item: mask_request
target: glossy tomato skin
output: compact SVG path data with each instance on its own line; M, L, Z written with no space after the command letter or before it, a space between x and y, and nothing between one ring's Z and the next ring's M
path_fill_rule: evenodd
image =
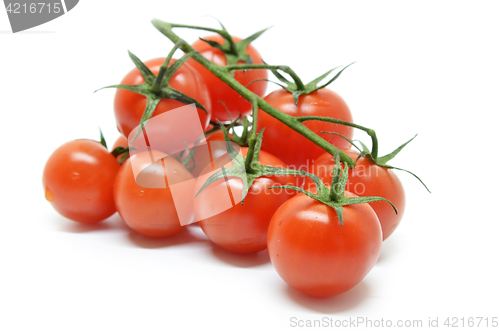
M259 109L258 120L258 130L265 129L262 148L281 159L286 164L295 168L307 170L315 159L325 152L322 148L263 111ZM292 94L283 89L272 92L263 99L269 104L282 112L295 117L304 116L325 116L352 122L352 115L345 101L336 93L328 89L324 88L310 94L299 96L298 107L294 103ZM329 142L340 148L350 148L350 143L341 137L335 135L319 132L322 131L330 131L339 133L352 140L353 128L342 125L317 121L308 121L303 124Z
M284 203L275 213L270 223L268 237L268 249L271 261L276 270L283 280L293 288L301 292L312 296L323 297L334 296L349 290L359 283L365 277L375 264L380 253L382 242L381 228L376 215L371 207L366 204L344 206L343 216L343 225L341 226L334 209L302 194L298 195Z
M59 147L49 158L45 166L43 174L43 185L45 192L45 197L60 214L74 221L91 224L99 222L110 216L116 211L113 200L113 183L120 166L118 162L106 148L98 142L92 140L82 139L69 142Z
M203 77L210 92L212 103L212 115L213 119L217 118L223 122L234 120L239 117L240 112L244 116L250 114L251 110L251 104L239 94L231 88L200 64L191 58L187 62L199 72ZM267 79L268 75L266 70L259 69L257 70L248 70L244 71L240 70L235 71L234 78L251 91L261 97L265 94L267 87L267 81L260 81L250 84L251 82L261 79ZM192 44L192 47L209 60L220 66L227 65L226 57L223 52L218 49L211 46L202 40L198 40ZM263 64L260 55L252 45L248 45L246 52L251 57L253 64ZM221 44L225 43L223 38L217 34L213 36L209 36L203 39L215 41ZM230 112L231 118L228 113L223 103L226 105ZM241 38L232 37L237 43Z
M174 204L171 190L169 186L165 184L166 188L150 188L139 186L134 176L132 161L134 161L134 166L140 172L141 180L150 183L170 183L165 177L165 171L175 174L180 181L187 181L192 180L191 174L178 162L170 157L164 159L163 163L158 161L150 165L150 157L148 151L134 155L123 164L116 178L114 186L114 197L117 211L128 226L137 232L146 236L158 238L170 236L182 230L184 226L181 226L176 208L183 208L192 214L192 186L186 185L185 205L179 206ZM154 158L160 158L167 155L157 151L152 151Z
M188 64L184 63L175 73L170 81L170 86L175 89L193 98L202 104L208 112L206 113L201 109L197 109L200 121L203 129L207 127L209 123L211 115L211 102L209 93L202 76ZM140 120L146 107L147 102L146 97L139 94L121 89L117 89L114 102L114 111L118 130L127 138L131 131L140 124ZM157 106L152 116L154 116L185 105L184 103L170 99L162 99ZM134 67L123 79L121 84L130 85L138 85L144 83L144 80L138 69ZM145 64L154 74L158 74L159 70L165 59L163 58L157 58L144 62ZM172 59L170 64L176 61Z
M369 203L377 215L381 224L384 240L388 238L395 230L399 224L403 216L405 208L405 194L403 186L401 182L393 170L377 165L366 157L362 157L358 160L354 169L350 169L348 181L346 189L360 196L379 196L387 199L392 202L398 211L397 215L389 203L382 201L373 202ZM332 172L335 162L332 155L325 153L315 161L311 171L319 177L326 183L330 183L332 179ZM355 160L358 156L359 152L352 150L344 150L348 156Z
M267 245L267 230L272 216L279 206L289 199L293 194L284 190L268 190L269 187L287 184L294 180L289 176L259 177L252 185L243 205L237 202L230 208L209 218L202 216L223 205L221 197L227 196L229 189L235 201L240 201L243 185L240 178L229 177L227 181L223 179L217 181L206 188L194 199L195 214L203 231L215 244L229 251L243 254L254 253L264 250ZM260 163L271 166L286 167L280 160L261 150L259 159ZM197 193L207 179L212 173L208 173L198 178L195 189ZM242 155L246 156L247 148L241 148ZM214 163L218 165L219 158ZM227 167L233 165L229 163Z

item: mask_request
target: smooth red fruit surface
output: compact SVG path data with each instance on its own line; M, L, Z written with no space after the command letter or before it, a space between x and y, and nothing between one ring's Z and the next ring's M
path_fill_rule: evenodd
M375 264L380 253L382 241L382 232L376 215L371 207L366 204L344 206L342 227L334 209L302 194L287 201L276 211L269 225L268 242L268 249L271 261L276 270L283 280L294 289L309 295L321 297L333 296L347 291L355 286L365 277ZM346 191L347 196L353 196Z
M281 189L270 190L269 187L288 184L294 181L290 176L273 176L255 179L242 206L240 202L233 203L232 207L208 218L203 219L203 215L209 214L227 204L225 199L230 191L235 201L241 201L243 186L241 179L229 176L227 180L221 179L213 183L202 191L194 200L195 217L199 220L199 224L209 239L219 246L229 251L239 253L253 253L261 251L266 248L268 226L272 216L279 207L294 194ZM285 167L284 163L272 155L261 150L259 160L261 164L278 167ZM198 178L194 192L198 192L205 182L214 172L210 172ZM224 165L230 157L223 157L214 161L215 166ZM248 149L242 147L241 152L245 156ZM233 166L231 162L224 167Z
M207 113L201 109L197 109L199 118L203 129L207 127L209 123L211 114L211 103L209 93L202 76L188 64L184 63L174 74L169 83L171 87L193 98L203 105L207 111ZM131 131L139 125L147 103L145 96L129 91L121 89L117 89L114 104L114 111L118 129L124 136L128 137ZM185 105L184 103L170 99L162 99L158 104L152 116L154 116ZM137 68L133 68L124 78L121 83L127 85L138 85L144 83L144 79ZM143 62L154 74L158 74L159 70L165 59L163 58L158 58ZM172 59L170 64L176 61Z
M403 216L405 207L405 194L403 186L396 174L392 170L377 165L366 157L361 157L357 162L355 168L349 170L349 176L346 189L360 196L377 196L385 198L392 202L398 211L397 215L389 203L382 201L378 201L369 203L377 215L381 224L384 240L388 238L395 230L399 224ZM326 183L331 183L332 177L332 170L335 164L334 157L326 152L315 161L311 171L319 177ZM352 150L343 150L355 161L359 154L359 152Z
M258 120L258 130L265 129L262 149L274 155L290 166L307 170L315 159L325 152L322 148L273 117L259 109ZM352 122L352 115L345 101L336 93L328 89L324 88L310 94L299 96L298 107L294 103L292 94L283 89L272 92L263 99L269 104L282 112L295 117L304 116L316 116L331 117L345 121ZM353 128L342 125L318 121L308 121L303 124L329 142L340 148L349 148L351 144L340 136L319 132L328 131L339 133L352 140Z
M196 61L190 58L187 62L200 73L201 73L210 92L212 103L212 119L217 118L223 122L234 120L241 114L245 116L251 113L251 104L239 94ZM261 97L265 94L267 86L267 81L259 81L252 83L254 81L268 78L267 71L262 69L253 70L238 70L234 71L234 78L244 86L254 93ZM209 60L220 66L227 65L226 57L223 52L216 48L201 40L192 43L192 47ZM245 51L251 57L253 64L263 64L260 55L252 45L249 45ZM224 43L224 39L218 35L210 36L203 39L217 41L220 45ZM235 42L241 41L240 38L234 37ZM239 64L244 63L240 61ZM228 109L230 114L228 116Z
M83 223L95 223L103 220L110 216L116 211L113 199L113 183L120 165L110 152L100 143L92 140L82 139L69 142L59 147L49 158L45 166L43 174L43 185L45 192L45 197L60 214L72 220Z
M185 213L192 213L192 190L194 183L190 186L186 184L185 191L184 204L175 206L171 190L168 184L173 184L167 180L166 176L175 175L179 182L189 183L192 177L188 170L170 156L150 165L151 159L149 152L143 152L134 155L123 164L115 180L114 191L115 204L118 212L127 225L137 232L150 237L167 237L176 233L183 229L180 223L176 208L183 208ZM132 161L137 172L140 172L137 181L156 185L165 183L166 188L149 188L140 186L136 181L132 167ZM153 157L157 159L167 155L157 151L152 151Z

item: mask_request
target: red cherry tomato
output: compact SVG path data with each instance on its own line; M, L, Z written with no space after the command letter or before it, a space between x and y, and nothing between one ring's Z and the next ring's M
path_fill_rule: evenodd
M259 110L258 119L258 130L266 128L263 141L262 148L279 158L289 166L306 170L317 157L324 153L323 149L262 110ZM283 89L275 91L264 98L270 105L283 112L294 117L305 116L318 116L331 117L345 121L352 122L352 115L347 105L339 95L328 89L324 88L310 94L299 96L298 107L294 103L292 94ZM318 121L308 121L303 124L329 142L340 148L350 148L350 143L341 137L331 134L321 134L320 131L329 131L339 133L352 140L353 128L337 124Z
M150 165L151 156L148 151L134 155L123 164L115 179L114 192L115 203L118 212L127 225L137 232L150 237L165 237L175 234L183 229L179 220L178 213L193 214L192 199L192 191L194 180L190 186L188 180L192 180L192 176L181 164L171 157L158 161ZM169 175L174 175L177 180L186 184L183 192L185 196L182 200L184 204L174 204L171 188L172 182L164 177L173 178ZM140 186L136 181L133 170L133 166L140 173L137 179L138 183L146 183L158 187L165 183L164 188L149 188ZM157 159L167 155L156 151L152 151L153 157Z
M237 119L240 113L244 116L251 112L251 104L239 94L200 64L191 58L187 62L200 73L201 73L210 92L212 103L212 117L224 122ZM267 79L267 71L262 69L241 71L240 70L234 71L234 78L251 91L259 96L264 96L267 86L267 81L260 81L250 84L251 82L261 79ZM218 65L222 66L227 65L226 57L223 52L216 48L201 40L192 43L192 47L206 58ZM253 64L263 64L260 56L256 49L250 44L245 51L251 57ZM218 35L210 36L203 39L215 41L221 44L224 44L224 39ZM240 38L234 37L235 42L241 41ZM226 108L229 109L230 117Z
M45 192L45 197L60 214L72 220L83 223L95 223L103 220L110 216L116 211L113 200L113 183L120 165L110 152L100 143L92 140L82 139L69 142L59 147L49 158L45 166L43 174L43 185Z
M211 107L210 95L203 79L199 73L188 64L184 63L174 74L169 83L171 87L193 98L203 105L207 111L206 114L202 109L198 109L199 118L203 129L207 127L210 121ZM128 137L131 131L140 124L140 120L146 107L146 97L142 95L129 91L118 88L115 96L114 107L115 115L118 129L124 136ZM185 105L184 103L170 99L162 99L158 104L152 116L154 116ZM121 83L127 85L138 85L144 83L144 79L137 68L133 68L124 78ZM154 74L158 74L159 70L165 59L163 57L143 62ZM170 64L176 61L172 59Z
M233 203L233 206L211 217L203 219L205 215L212 213L224 207L225 203L223 197L228 195L230 191L234 201L241 201L243 185L241 179L230 176L227 180L221 179L213 183L202 191L194 200L195 217L200 220L199 224L209 239L219 246L229 251L243 254L258 252L266 248L268 226L272 216L279 206L292 196L289 192L280 189L270 190L269 187L290 183L294 180L288 176L273 176L268 178L262 177L255 180L250 189L243 205L239 202ZM286 167L280 160L261 150L259 160L260 164L279 167ZM194 192L198 192L201 187L214 171L198 178ZM223 157L213 161L216 168L225 164L229 158ZM242 147L241 152L245 156L248 149ZM231 161L225 167L232 166Z
M346 189L360 196L379 196L387 199L392 202L399 212L396 214L391 206L387 202L379 201L369 203L377 215L381 224L384 240L388 238L394 231L399 224L403 216L405 207L405 194L403 186L396 174L392 170L377 165L366 157L362 157L358 160L355 168L349 170L349 176ZM326 152L315 161L311 171L319 177L326 183L330 183L332 179L332 170L335 164L334 157ZM352 150L343 150L354 160L358 157L359 152Z
M380 253L382 241L382 233L377 217L372 208L366 204L343 206L343 225L341 226L335 210L303 194L299 194L287 201L276 211L269 225L268 242L268 249L271 261L276 270L283 280L294 289L309 295L321 297L333 296L344 292L352 288L360 282L372 268L376 262ZM347 191L345 196L354 196Z

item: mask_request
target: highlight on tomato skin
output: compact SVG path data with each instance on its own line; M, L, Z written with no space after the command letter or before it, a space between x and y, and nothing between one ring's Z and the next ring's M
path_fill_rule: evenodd
M305 294L317 297L327 297L336 295L346 292L361 282L375 264L379 256L382 244L382 231L376 214L368 204L358 204L343 206L343 225L341 225L334 209L299 192L297 196L284 203L276 212L270 222L267 243L270 258L274 267L282 279L291 287ZM351 197L357 196L346 191L346 196Z
M195 214L199 225L210 240L223 249L236 253L244 254L255 253L267 248L267 234L269 223L273 214L281 205L296 193L285 190L269 190L270 187L293 183L293 176L272 176L257 178L250 188L242 206L241 201L243 186L241 179L233 177L218 180L207 187L194 199ZM215 171L204 170L205 175L200 176L197 181L194 192L198 192L208 178L222 166L231 167L230 157L222 157L214 161ZM259 158L259 164L280 167L287 167L280 160L267 152L261 150ZM246 156L248 148L241 148L241 155Z
M192 176L184 166L173 158L161 152L154 150L150 152L142 152L134 155L123 164L116 177L114 188L114 198L117 210L124 222L133 230L148 237L161 238L168 237L184 229L179 219L179 215L193 215L192 196L194 181ZM175 178L183 184L182 192L176 191L176 194L181 194L180 199L182 203L175 203L170 185L175 184L166 178ZM159 161L151 163L151 156ZM133 166L139 175L135 177Z
M381 224L383 235L385 241L396 229L400 223L404 214L405 206L405 193L403 185L394 171L385 167L380 166L374 163L366 157L361 157L358 160L354 169L349 169L349 176L346 189L360 196L379 196L387 199L392 202L398 211L397 215L389 203L382 201L370 202L369 204L375 211ZM310 172L316 175L326 183L330 183L332 179L332 170L335 164L333 156L327 153L323 153L313 164ZM359 152L351 149L342 150L350 157L355 160L359 157ZM309 180L305 180L308 186L315 185Z
M79 139L64 144L54 151L46 163L43 173L43 186L46 199L51 203L55 210L63 216L77 222L90 224L102 221L116 212L113 197L113 184L120 165L114 156L99 142L86 139Z

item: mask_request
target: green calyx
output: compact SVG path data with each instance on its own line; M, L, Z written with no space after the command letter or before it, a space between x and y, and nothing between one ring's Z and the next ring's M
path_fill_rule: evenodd
M111 153L116 159L119 155L121 157L117 159L119 160L118 161L121 165L125 161L130 154L129 149L129 147L116 147Z
M178 155L170 155L166 157L172 157L178 161L180 163L190 172L191 172L195 169L196 165L196 161L194 155L196 147L191 148L183 139L184 144L186 145L186 149L183 151ZM187 155L184 159L184 154L186 154L187 152ZM198 141L195 143L195 147L197 145Z
M106 141L104 137L101 129L99 127L100 137L100 144L104 146L107 150L107 147L108 149Z
M126 159L129 155L129 147L117 147L110 153L116 158L121 155L122 155L118 160L121 166ZM102 132L103 131L99 128L100 135L100 139L99 143L105 147L107 150L107 144Z
M248 117L244 117L243 120L242 127L242 131L240 135L233 131L231 140L237 144L242 147L248 147L249 145L250 136L250 132L249 128L250 124Z
M270 69L276 78L284 84L275 83L280 86L284 89L292 94L296 105L298 106L298 100L300 96L312 93L318 90L326 87L334 81L340 76L342 72L354 63L354 62L340 69L335 76L325 83L319 86L318 85L321 81L325 79L329 74L341 67L336 67L328 71L324 74L306 84L303 83L300 78L296 75L291 75L293 82L284 77L278 70L274 69Z
M206 132L206 136L212 133L222 130L223 127L228 132L232 131L230 138L229 136L230 141L235 143L242 147L248 147L250 138L250 123L248 117L243 117L242 120L240 115L240 117L228 124L222 124L219 122L211 122L214 128ZM237 134L234 129L236 127L241 127L242 131L241 134Z
M249 153L246 158L241 155L233 148L227 131L225 127L221 126L226 142L226 146L228 153L232 160L233 165L226 168L222 168L206 180L204 184L197 193L195 198L206 188L218 180L232 177L236 177L241 179L243 183L242 199L241 204L243 205L246 197L251 186L257 178L265 176L281 176L285 175L306 176L312 179L316 186L317 190L316 194L306 191L299 187L291 185L274 186L268 189L280 188L296 190L332 208L336 211L341 225L343 224L343 206L357 204L367 203L377 201L385 201L391 204L397 214L395 206L387 199L380 197L346 197L345 192L348 176L347 163L342 163L346 169L343 171L339 158L339 154L336 155L336 165L333 171L332 183L330 188L325 185L316 175L300 170L296 170L284 168L277 168L263 165L258 162L264 129L260 131L255 142L253 153L249 148ZM247 162L251 156L253 162Z
M244 118L242 123L240 123L240 117L232 122L228 124L223 124L219 122L210 122L215 127L210 130L204 133L204 137L206 137L212 133L216 132L224 128L226 131L233 130L232 137L229 137L230 141L237 143L240 146L248 146L248 127L249 123L247 117ZM185 146L186 144L186 149L182 151L176 155L170 155L167 157L172 157L180 163L190 172L194 170L196 166L196 159L194 154L199 143L201 139L199 139L195 142L193 147L191 147L184 141ZM234 127L243 125L243 132L239 137L234 131Z
M242 118L241 114L234 120L233 120L229 110L223 101L222 104L225 108L231 121L229 124L223 124L219 121L211 121L210 124L214 127L205 133L205 137L206 136L221 130L223 126L228 132L232 130L230 141L234 142L242 147L248 147L250 138L250 122L247 116ZM234 129L236 127L242 127L242 132L238 135Z
M222 31L221 29L218 33L225 39L223 44L218 43L218 42L201 38L199 39L218 49L225 54L227 65L235 65L241 62L248 64L252 64L253 62L251 57L246 51L246 49L249 45L269 28L264 29L242 40L235 42L231 35L227 31L221 23Z
M96 91L107 88L117 88L133 92L145 96L147 100L147 104L140 122L141 130L138 130L136 137L140 134L147 122L151 117L161 99L173 99L185 104L195 104L196 107L207 112L204 106L196 100L172 88L169 83L174 74L186 60L190 58L192 54L186 54L171 65L169 65L171 59L174 53L180 46L180 44L174 47L166 58L159 71L158 75L153 74L147 66L136 56L129 51L129 56L143 77L145 82L138 85L126 85L122 84L107 86Z
M390 153L386 155L382 156L378 156L378 153L374 153L374 148L370 151L366 145L362 141L358 140L352 141L348 138L340 134L333 132L325 131L321 131L321 133L327 133L336 135L340 136L350 142L353 147L357 149L360 153L357 158L356 162L362 157L366 157L372 162L379 166L384 167L390 169L394 169L403 171L408 173L414 176L426 189L430 193L431 193L429 189L423 181L415 174L407 170L389 165L387 163L400 153L403 149L407 145L416 138L416 135ZM372 130L374 135L371 135L373 143L372 146L377 146L378 151L378 143L375 132ZM355 144L355 141L359 142L361 148Z
M184 27L209 31L214 31L214 29L174 24L162 21L154 18L151 23L164 35L174 43L186 54L192 54L192 58L199 63L238 93L245 99L252 103L253 110L260 109L272 116L305 137L331 154L339 153L342 161L347 162L350 168L354 168L355 162L348 155L312 131L306 126L301 123L306 119L300 119L282 112L272 106L237 81L232 73L233 70L262 69L276 69L285 72L293 77L296 76L289 66L275 65L273 66L261 64L246 64L219 66L205 58L179 36L173 32L173 28ZM252 115L252 122L256 124L256 110ZM252 148L250 142L248 147Z
M228 65L235 65L241 61L247 64L252 64L253 62L248 53L246 53L246 48L269 28L263 29L244 39L236 42L221 22L217 20L221 27L221 29L217 29L205 27L168 23L171 28L185 28L208 31L216 33L225 39L223 45L215 41L199 38L201 40L218 49L224 53Z
M226 179L229 177L236 177L241 179L243 183L242 199L241 204L243 205L246 197L251 186L256 179L263 176L284 175L302 175L302 173L298 171L284 168L277 168L263 165L258 162L262 142L263 132L265 130L261 130L257 136L253 149L249 149L246 157L244 157L235 150L231 143L231 140L225 127L221 123L221 129L225 138L227 151L232 161L233 165L229 167L224 167L209 177L197 193L195 197L196 197L208 186L220 179ZM247 162L250 158L251 162Z
M317 190L316 194L310 192L298 187L289 185L272 187L272 189L277 188L292 189L300 192L334 209L339 219L340 225L343 225L343 207L349 205L367 203L377 201L384 201L390 203L397 215L397 208L388 200L381 197L345 197L345 189L348 178L348 169L347 164L344 163L340 163L338 153L335 157L336 162L333 171L332 182L330 188L325 185L318 176L301 170L301 175L309 177L315 184ZM342 164L345 166L342 169Z

